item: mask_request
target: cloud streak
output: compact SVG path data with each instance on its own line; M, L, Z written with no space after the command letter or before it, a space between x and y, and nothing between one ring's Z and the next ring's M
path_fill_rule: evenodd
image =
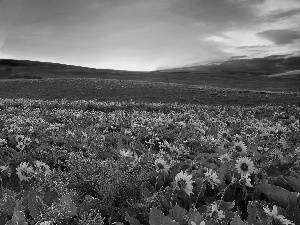
M277 45L284 45L293 43L300 39L300 33L299 31L284 29L282 30L268 30L257 33L257 35L261 37L269 40L273 42Z

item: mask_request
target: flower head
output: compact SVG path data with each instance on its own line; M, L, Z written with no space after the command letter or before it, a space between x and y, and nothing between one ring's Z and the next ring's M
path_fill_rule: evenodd
M35 164L37 168L38 171L40 172L44 172L46 176L47 175L51 173L50 167L46 164L37 160Z
M32 167L27 164L29 163L24 162L22 163L16 168L17 172L17 176L18 175L20 180L22 181L23 180L29 180L31 178L34 173L34 171Z
M215 171L214 173L212 169L208 169L206 173L203 174L205 174L205 178L211 185L214 190L214 185L217 185L217 183L221 183L221 181L219 180L217 175Z
M0 137L0 147L6 145L7 143L8 142L4 139L1 139Z
M287 225L296 225L290 221L283 216L282 215L278 215L277 205L273 205L273 209L272 212L269 208L263 207L263 208L266 214L270 216L272 219L279 220L282 224Z
M234 152L241 153L239 154L243 154L247 153L247 148L245 144L241 141L237 142L235 142L233 148Z
M246 175L248 172L249 174L253 173L254 169L254 165L252 161L250 161L252 160L246 157L240 157L237 161L236 159L237 165L236 163L236 168L241 175L242 176Z
M232 160L231 159L231 158L229 154L227 153L222 155L219 157L219 158L221 162L222 163L226 163Z
M164 173L168 173L168 172L170 168L170 164L169 166L165 160L163 160L165 159L160 158L156 159L154 163L155 163L156 168L158 171L162 171Z
M194 181L190 180L192 179L192 175L189 175L185 172L182 171L176 175L175 178L175 189L183 190L186 194L190 195L192 192L193 187L192 184Z
M218 206L217 203L213 203L211 206L211 213L207 214L211 216L209 217L215 218L216 216L216 219L221 219L225 218L225 214L223 210L218 210Z

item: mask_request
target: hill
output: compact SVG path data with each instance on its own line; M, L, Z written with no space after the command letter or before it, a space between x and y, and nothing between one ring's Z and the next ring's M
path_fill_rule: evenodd
M13 79L17 78L32 79L59 78L92 78L105 79L126 80L170 83L205 86L246 90L270 91L285 92L300 92L300 75L286 76L265 76L274 74L285 73L298 70L300 69L300 57L269 56L265 58L230 60L218 64L208 65L195 65L190 67L176 68L172 69L148 72L127 71L117 70L91 68L54 63L23 60L12 60L4 59L0 60L0 79Z

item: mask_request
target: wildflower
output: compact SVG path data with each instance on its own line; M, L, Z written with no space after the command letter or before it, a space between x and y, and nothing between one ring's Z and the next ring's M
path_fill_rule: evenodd
M155 165L157 169L157 170L162 171L162 172L167 174L170 168L170 164L169 166L166 161L164 159L160 158L159 158L155 160Z
M211 206L211 213L207 214L211 216L209 217L217 217L217 219L221 219L225 218L225 214L223 210L218 210L218 206L217 203L213 203Z
M121 156L126 157L133 157L133 152L131 150L121 149L119 152Z
M33 168L30 166L28 166L28 163L24 162L22 163L16 168L17 172L17 176L18 175L20 180L22 181L23 180L29 180L34 172Z
M222 155L219 157L219 158L221 162L222 163L226 163L232 160L231 159L231 158L229 154L227 153Z
M233 148L235 152L240 153L247 153L247 148L245 144L241 141L237 142L235 142Z
M276 219L280 221L282 224L287 225L296 225L290 221L283 216L282 215L278 215L278 213L277 206L275 205L273 205L273 209L271 212L268 208L264 207L263 208L266 214L268 214L271 218L276 220Z
M39 224L40 225L52 225L53 224L52 221L44 221Z
M16 135L15 138L18 143L22 142L24 139L24 135Z
M22 151L23 150L25 149L26 145L22 142L18 142L18 145L16 145L17 148Z
M86 133L82 131L82 136L81 137L83 142L86 142L88 138L88 137L87 133Z
M0 147L6 145L7 143L8 142L4 139L1 139L0 137Z
M246 173L246 174L242 176L240 181L243 181L244 182L246 186L251 187L253 187L252 183L251 185L251 180L249 176L251 175L248 173Z
M205 174L205 178L211 185L214 190L214 185L217 185L217 183L221 183L221 181L219 180L217 175L215 171L214 173L212 169L208 169L206 173L203 174Z
M241 175L242 176L247 174L248 172L249 174L253 173L254 169L254 165L252 161L248 158L246 157L242 157L235 161L237 162L236 167L236 168Z
M1 172L2 172L8 169L10 167L8 166L0 166L0 168Z
M75 133L69 130L68 130L66 134L66 137L69 138L73 138L75 135Z
M36 159L36 163L35 164L38 169L39 172L43 172L46 174L44 175L49 175L51 172L50 167L46 164L37 160Z
M25 137L23 141L23 142L25 145L29 145L31 142L31 141L30 137Z
M175 188L181 190L185 191L186 194L190 195L192 192L193 187L192 184L194 181L190 180L192 179L192 175L187 175L187 173L182 171L176 175L175 178Z

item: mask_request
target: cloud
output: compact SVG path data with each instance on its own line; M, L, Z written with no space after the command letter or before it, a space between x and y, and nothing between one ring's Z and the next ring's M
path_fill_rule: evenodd
M183 0L176 0L171 6L171 10L181 15L190 17L196 20L201 23L208 24L211 28L215 28L215 29L235 27L241 25L250 24L254 22L257 15L259 11L259 7L265 0L253 0L249 1L243 0Z
M271 41L275 43L276 45L280 45L291 44L298 40L300 40L300 32L298 31L286 29L281 29L283 30L267 30L257 33L258 36Z
M294 8L296 9L282 10L277 10L274 12L270 14L270 18L273 19L283 19L292 17L296 15L300 15L300 8Z

